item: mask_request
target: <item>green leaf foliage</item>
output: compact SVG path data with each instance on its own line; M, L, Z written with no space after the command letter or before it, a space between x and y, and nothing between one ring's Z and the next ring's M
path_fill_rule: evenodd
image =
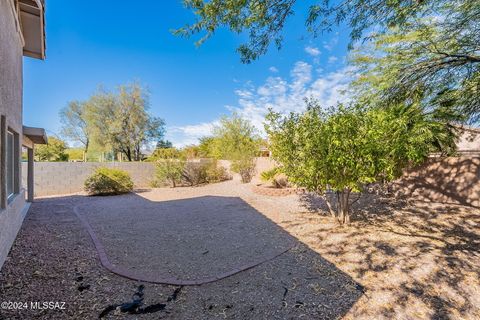
M273 112L268 114L265 128L268 134L272 156L281 165L281 169L292 183L323 195L327 190L342 194L347 194L347 202L349 192L361 192L366 185L377 182L388 182L399 176L404 168L422 163L433 152L451 152L455 147L455 137L448 124L439 122L430 115L425 115L417 105L391 107L387 109L372 108L359 105L346 106L340 105L325 111L315 100L309 99L307 103L307 110L302 113L291 113L286 116Z
M200 150L206 149L209 155L217 159L231 160L231 170L240 174L243 183L249 183L255 174L255 157L258 153L261 140L254 126L247 120L234 113L231 117L221 117L219 125L214 127L212 137L201 140Z
M149 112L149 95L147 90L135 82L130 84L118 86L118 90L110 92L100 89L85 101L72 101L60 111L60 117L62 124L62 135L71 140L81 143L88 155L87 159L97 159L99 154L104 152L121 153L130 161L138 161L143 160L142 148L156 141L159 148L171 147L171 142L162 140L166 126L162 119L152 116Z
M93 195L114 195L126 193L133 191L133 183L128 172L122 170L104 167L100 167L89 177L85 180L85 190L88 194Z
M177 158L166 158L162 159L159 159L156 163L155 180L154 178L153 186L156 187L160 186L164 183L169 183L173 188L180 184L182 180L182 174L184 170L186 163L185 159Z
M68 161L69 156L66 152L67 146L65 142L53 136L48 136L48 144L42 145L35 145L35 161L50 161L55 162Z
M391 27L403 27L417 18L428 17L434 14L447 16L462 19L449 14L459 6L465 14L462 21L479 17L466 14L478 9L478 0L459 0L455 1L441 0L424 0L420 1L404 0L342 0L338 1L328 0L319 0L310 2L305 12L299 12L298 5L304 2L293 0L183 0L184 6L195 14L196 18L195 22L174 31L175 35L187 37L195 35L200 36L196 44L200 45L214 35L217 30L225 27L235 34L244 34L248 36L248 41L240 45L237 50L240 54L242 62L249 63L264 55L272 45L280 49L283 42L283 30L290 16L294 14L306 16L305 27L314 37L331 30L336 26L343 24L349 25L351 31L350 35L352 42L364 38L368 38L364 31L374 28L381 31Z
M449 117L451 121L458 122L469 120L473 122L478 121L480 114L480 49L478 45L480 41L480 27L478 23L480 16L480 1L453 1L446 7L449 16L437 16L409 21L404 28L390 28L380 34L372 34L371 41L360 46L351 54L351 61L357 68L360 75L353 87L364 100L385 106L401 103L419 103L425 111L435 110Z
M279 168L277 167L273 167L275 168L261 172L260 177L262 181L267 182L271 182L279 172Z

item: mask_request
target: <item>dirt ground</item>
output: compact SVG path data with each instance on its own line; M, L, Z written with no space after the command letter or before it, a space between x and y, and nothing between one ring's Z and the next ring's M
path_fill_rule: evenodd
M158 189L136 193L148 201L161 202L208 196L237 197L292 235L298 241L293 248L273 260L219 281L199 286L174 286L144 283L123 278L109 272L101 266L92 242L84 228L73 213L72 207L91 198L77 196L42 199L33 204L20 233L0 274L0 301L65 301L65 310L0 310L0 319L90 319L94 318L145 319L430 319L480 319L480 213L478 209L454 205L396 201L367 196L354 205L354 222L348 226L339 226L328 217L322 215L322 202L309 196L266 197L253 193L250 185L241 185L237 180L223 183L194 188Z

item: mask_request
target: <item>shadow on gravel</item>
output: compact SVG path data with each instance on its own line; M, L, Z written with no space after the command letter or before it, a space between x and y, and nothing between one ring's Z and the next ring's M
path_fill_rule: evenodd
M150 282L177 285L201 284L216 281L253 267L276 257L293 247L295 239L240 198L234 197L207 196L167 201L151 201L134 194L121 196L88 198L89 202L75 207L76 213L90 225L101 247L105 249L105 253L112 266L129 277Z
M480 215L478 210L472 207L442 203L415 201L404 201L372 195L364 195L353 208L353 223L349 226L328 226L318 223L309 232L309 236L318 238L321 246L320 252L334 258L335 263L349 266L356 279L369 288L369 305L361 311L363 317L374 318L415 318L412 314L419 318L442 319L456 318L461 319L479 318L478 294L472 294L479 291L480 267ZM322 199L313 195L308 195L302 198L308 211L326 215L328 211ZM311 222L312 214L308 213L287 224L287 228L305 225ZM422 305L422 310L416 310L418 305Z
M36 301L41 298L41 288L54 287L62 292L62 299L75 308L93 304L98 305L91 317L108 318L112 314L125 313L155 319L166 315L170 319L278 319L295 318L316 319L335 319L343 317L367 289L261 214L240 198L212 196L157 202L148 200L135 194L121 196L101 197L75 196L41 199L32 206L14 249L0 276L1 298L9 300L20 297ZM134 281L116 276L98 283L86 281L90 274L98 274L99 264L93 260L88 268L83 265L82 282L90 287L79 294L77 284L72 292L62 284L72 282L67 272L78 260L75 254L56 256L69 250L70 239L78 239L78 234L86 234L84 229L71 227L78 224L73 211L74 206L87 218L102 242L113 265L121 264L135 274L162 275L189 280L222 275L231 271L239 271L219 280L199 285L173 287L166 285ZM34 253L40 256L47 251L49 259L40 265L29 265L29 254ZM23 289L3 286L22 274ZM48 273L53 265L56 271L57 277L38 278L32 273ZM93 246L87 241L75 244L92 250ZM62 231L68 229L68 237L57 237ZM48 318L54 313L47 310L42 317ZM25 242L34 238L41 238L45 241ZM239 267L255 263L241 272ZM132 284L138 288L132 297ZM69 314L75 314L77 310L69 309ZM30 292L24 288L39 288ZM28 253L22 246L29 248Z

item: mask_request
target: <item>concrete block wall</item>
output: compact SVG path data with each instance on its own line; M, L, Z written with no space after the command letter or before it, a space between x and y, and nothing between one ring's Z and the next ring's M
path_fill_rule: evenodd
M93 173L95 169L102 166L121 169L127 171L131 176L136 188L149 188L155 173L155 167L154 163L148 162L119 162L109 163L87 162L34 162L34 196L37 197L77 193L83 191L85 179ZM268 158L256 158L257 173L253 181L259 181L259 177L260 173L273 167L275 162ZM26 181L27 163L22 163L22 174L23 185L26 186ZM221 160L217 163L229 170L230 166L230 162L225 160Z
M119 162L111 163L81 162L35 162L34 167L34 193L35 197L68 194L82 192L84 187L84 182L88 176L92 174L97 167L104 167L117 168L127 171L131 176L136 188L140 188L149 187L155 171L154 164L146 162ZM23 163L23 168L22 172L26 173L26 163ZM25 186L26 176L24 173L22 177Z
M420 200L453 203L476 206L480 207L480 157L466 156L445 159L435 158L430 159L427 163L419 167L406 171L402 178L395 182L393 186L397 194ZM89 163L73 162L35 162L35 197L75 193L83 191L83 184L86 178L98 167L102 166L118 168L129 172L136 188L149 188L156 169L154 163L144 162ZM271 158L256 158L257 169L252 183L259 183L261 172L272 168L276 165ZM220 160L218 164L228 169L230 168L230 161ZM26 166L21 172L25 181Z

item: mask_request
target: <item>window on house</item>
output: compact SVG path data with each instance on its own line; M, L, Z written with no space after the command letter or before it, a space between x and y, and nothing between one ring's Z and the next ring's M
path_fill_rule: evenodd
M14 195L14 194L18 192L18 187L17 185L19 180L18 177L19 171L18 154L18 135L8 129L7 133L6 156L6 191L8 199Z

